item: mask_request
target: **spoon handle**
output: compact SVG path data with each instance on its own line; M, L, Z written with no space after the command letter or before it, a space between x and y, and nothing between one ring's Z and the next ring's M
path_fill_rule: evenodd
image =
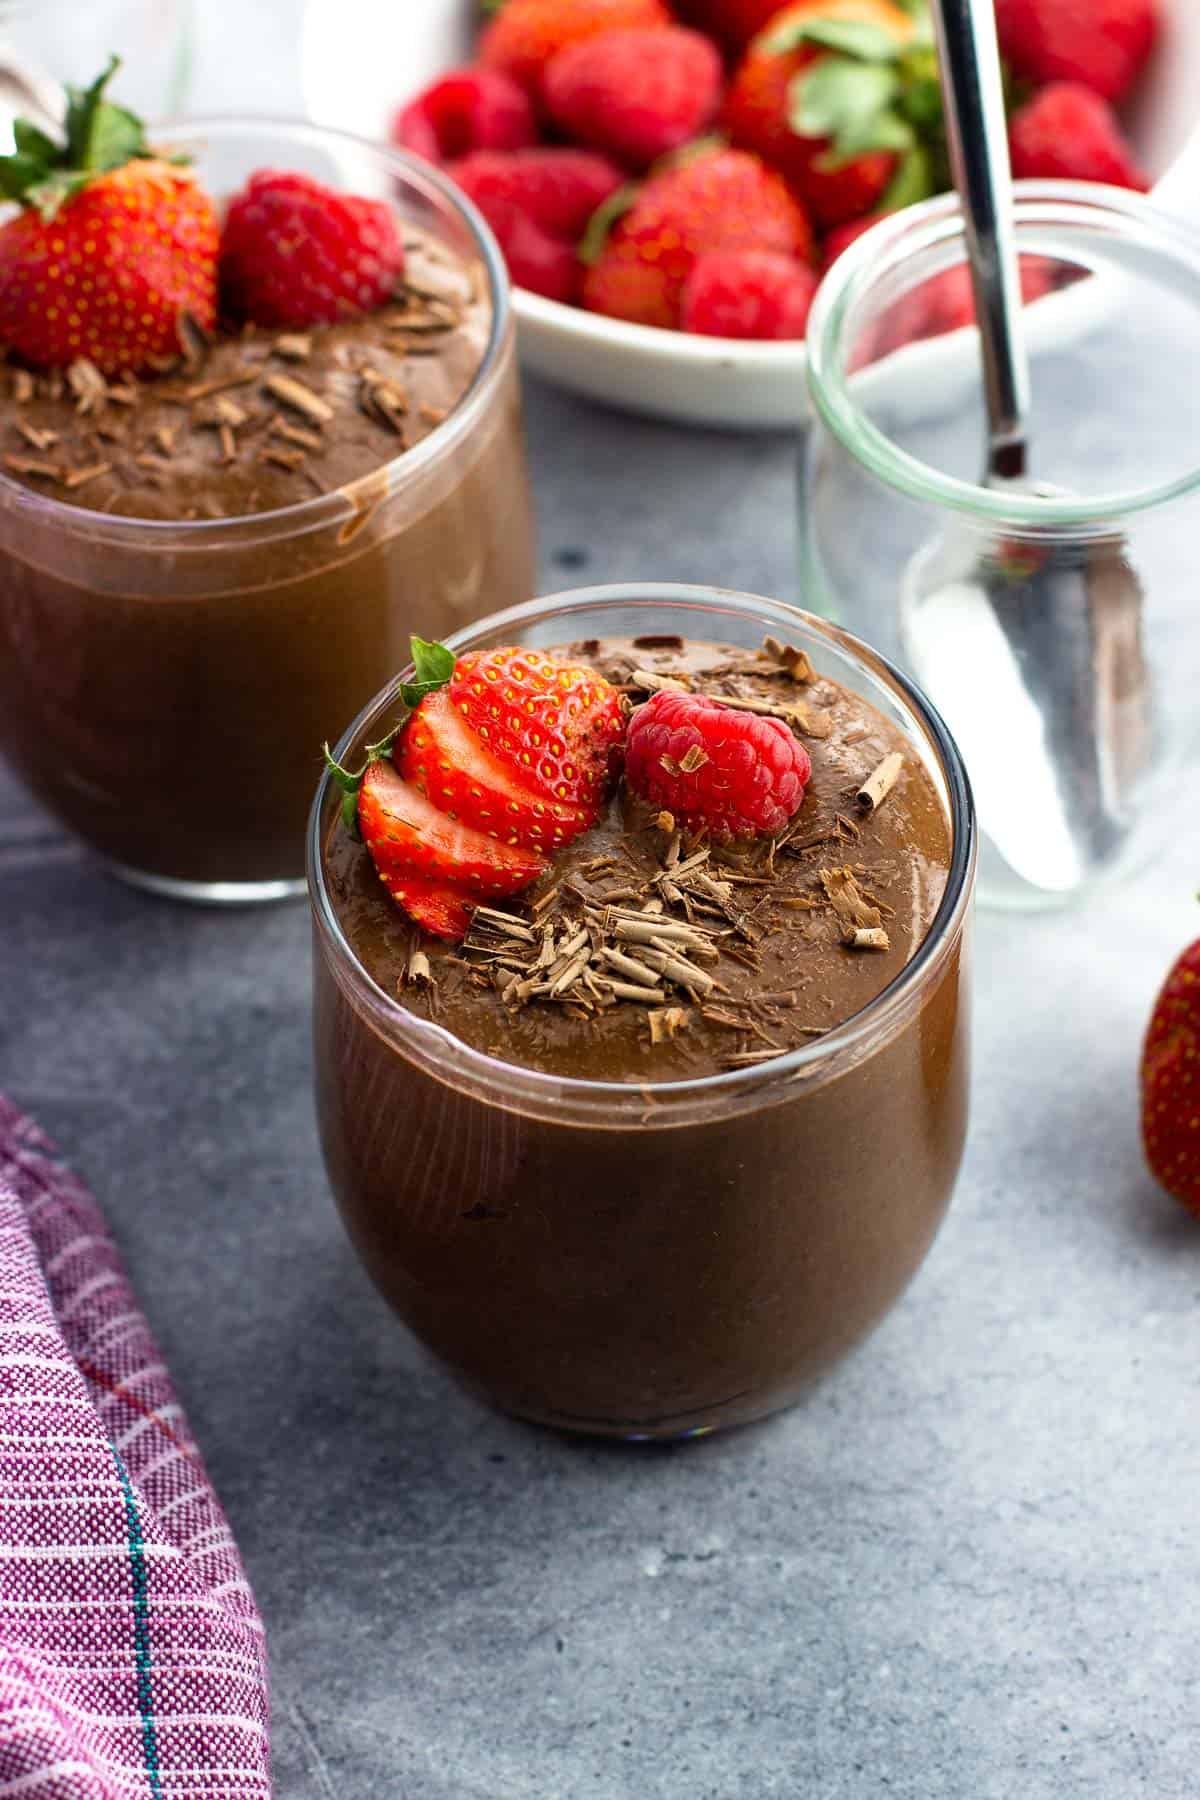
M1010 478L1024 476L1029 379L1021 316L1020 280L1013 220L1012 183L994 5L994 0L933 0L950 161L962 207L981 340L990 437L989 472Z

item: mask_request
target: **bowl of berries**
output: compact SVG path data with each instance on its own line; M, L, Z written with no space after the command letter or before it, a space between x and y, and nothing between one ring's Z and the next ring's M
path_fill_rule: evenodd
M368 0L310 7L303 53L308 110L323 122L369 127L444 168L492 225L514 280L522 356L528 369L580 394L631 410L709 426L785 428L806 416L804 328L822 271L878 218L950 185L927 0L654 0L495 0L481 13L472 0L432 0L385 23ZM1163 203L1184 205L1200 161L1195 96L1200 78L1200 9L1178 0L996 0L1008 84L1013 165L1017 178L1082 180L1153 191ZM933 336L973 321L965 278L914 324L914 336ZM370 38L379 54L349 66L347 49Z

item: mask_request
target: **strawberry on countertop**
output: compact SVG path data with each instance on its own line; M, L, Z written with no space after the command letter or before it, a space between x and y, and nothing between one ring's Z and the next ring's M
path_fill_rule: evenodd
M18 202L21 210L0 228L0 342L35 366L65 366L82 357L105 374L140 370L155 359L177 353L179 315L189 313L203 329L212 329L216 312L218 223L214 204L185 166L158 158L146 141L140 119L105 98L105 89L119 64L116 58L87 90L69 89L64 141L61 145L24 120L14 126L15 153L0 159L0 198Z
M387 739L368 747L364 768L350 773L325 756L343 792L345 822L359 832L389 893L416 922L435 935L455 940L465 934L474 905L520 892L546 871L548 854L594 824L609 790L625 729L625 713L618 692L593 671L532 649L504 648L470 653L457 660L444 646L413 638L415 680L398 691L410 713Z
M1167 1192L1200 1218L1200 944L1198 940L1179 956L1155 1002L1143 1048L1140 1068L1142 1140L1149 1168Z

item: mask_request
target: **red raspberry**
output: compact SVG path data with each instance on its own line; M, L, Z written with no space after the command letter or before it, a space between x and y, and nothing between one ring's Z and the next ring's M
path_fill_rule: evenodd
M632 791L654 806L670 811L684 828L693 833L705 828L713 839L746 838L778 832L801 805L811 772L810 757L781 720L740 712L707 697L661 691L633 715L626 742L626 778Z
M502 71L469 66L446 74L421 92L395 115L391 130L392 141L437 164L479 150L513 150L533 145L538 137L532 106L524 90Z
M384 202L340 194L302 173L257 171L230 204L221 241L220 276L224 306L233 316L264 326L305 327L372 310L386 303L395 292L404 266L403 247L394 214Z
M776 252L747 250L710 252L698 258L685 284L682 297L681 324L684 331L705 335L749 339L802 339L819 278L808 266Z
M642 169L699 134L712 121L720 101L723 71L720 55L710 39L680 27L612 31L564 47L550 61L543 78L544 104L555 122L570 139L603 150L635 169Z
M1012 115L1008 126L1013 174L1020 178L1068 179L1101 182L1145 192L1149 185L1125 139L1118 118L1109 103L1087 87L1066 81L1050 84Z

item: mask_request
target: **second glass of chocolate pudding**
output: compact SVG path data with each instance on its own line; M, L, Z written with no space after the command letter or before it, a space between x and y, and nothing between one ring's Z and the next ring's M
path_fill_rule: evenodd
M304 828L325 736L406 659L410 632L447 637L490 607L529 595L535 560L507 275L489 230L446 180L419 161L323 128L217 119L151 132L156 147L190 154L199 177L220 203L260 168L303 172L337 189L390 202L406 240L406 267L395 305L306 333L267 329L221 333L188 367L88 389L0 367L0 749L49 811L129 879L179 897L241 901L303 891Z
M497 931L479 914L462 948L420 935L386 895L365 849L344 826L335 785L323 780L310 823L309 876L315 927L315 1055L319 1120L328 1170L347 1228L376 1283L404 1321L466 1383L508 1412L561 1428L628 1438L694 1436L784 1408L881 1319L924 1258L950 1199L964 1142L968 1081L967 930L976 862L974 811L958 753L938 717L903 675L842 630L771 600L695 588L649 585L590 590L537 601L493 616L451 641L457 652L509 644L550 649L591 665L639 701L663 678L787 711L814 764L802 807L774 844L694 850L622 786L599 824L556 855L550 876L500 909L515 923ZM581 942L638 944L641 918L667 922L699 944L667 996L614 995L605 983L621 971L596 949L596 980L561 998L534 977L541 999L512 1005L523 965ZM372 702L343 737L338 758L349 765L398 718L394 685Z

